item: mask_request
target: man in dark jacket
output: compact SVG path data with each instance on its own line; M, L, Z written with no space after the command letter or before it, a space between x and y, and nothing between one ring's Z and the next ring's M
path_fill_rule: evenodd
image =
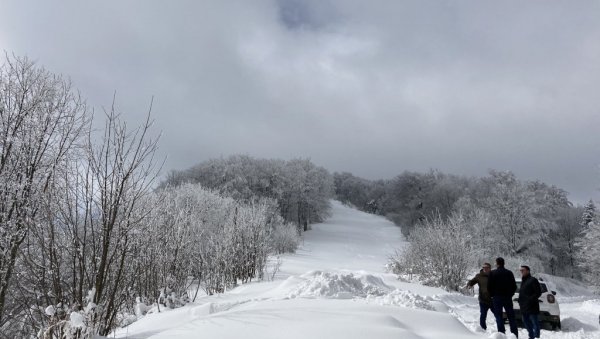
M530 339L536 338L540 338L540 327L539 316L540 310L538 298L542 295L541 288L538 280L530 274L530 268L523 264L520 269L522 280L519 292L519 296L518 300L524 324L528 332Z
M498 331L505 334L505 329L503 315L503 309L505 310L509 323L511 332L518 337L518 333L514 310L513 307L512 298L517 289L516 281L512 272L504 268L505 263L503 258L500 257L496 259L496 264L497 268L491 272L488 282L488 290L492 298L492 302L493 312L496 320Z
M478 297L480 308L480 325L482 329L486 330L487 328L486 321L488 310L490 310L492 306L492 300L488 290L488 282L489 274L491 271L491 263L484 263L480 272L472 279L467 282L467 287L472 288L476 283L479 287L479 297Z

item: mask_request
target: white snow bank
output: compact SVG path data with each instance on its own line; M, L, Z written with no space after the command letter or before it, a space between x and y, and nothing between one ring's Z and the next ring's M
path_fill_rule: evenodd
M569 332L576 332L580 331L589 332L594 331L597 329L596 328L577 319L572 317L568 317L561 319L562 331ZM600 335L597 336L600 337Z
M367 301L383 305L398 306L415 309L421 309L434 311L437 309L430 303L431 297L424 297L417 294L414 294L409 291L395 290L387 294L380 296L369 295L367 298Z
M580 309L583 311L592 313L596 314L600 314L600 299L594 299L592 300L587 300L582 303Z
M208 317L188 320L183 326L174 327L166 331L155 331L147 327L152 339L171 338L190 339L199 337L227 339L231 338L292 339L321 338L340 339L344 338L411 339L429 339L446 338L450 339L467 338L477 338L478 336L467 330L463 325L450 315L442 313L395 307L388 307L335 299L311 299L298 298L257 303L249 303L240 308L236 308L226 312L220 312Z
M557 292L557 298L572 297L579 297L583 296L586 297L593 296L593 293L590 288L580 281L564 277L560 277L542 273L537 276L542 278L549 288L549 289Z

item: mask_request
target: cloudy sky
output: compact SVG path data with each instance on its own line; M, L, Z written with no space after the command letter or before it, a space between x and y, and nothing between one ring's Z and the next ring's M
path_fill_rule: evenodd
M160 153L167 158L165 169L182 169L206 159L240 153L269 158L307 157L332 171L348 171L367 178L390 178L406 170L425 171L432 168L456 174L484 176L489 169L512 170L522 179L539 179L566 189L574 202L600 198L600 1L385 1L323 0L221 1L6 1L0 5L0 49L30 58L54 72L68 75L96 110L110 106L115 90L119 109L131 124L142 121L153 95L156 131L162 131Z

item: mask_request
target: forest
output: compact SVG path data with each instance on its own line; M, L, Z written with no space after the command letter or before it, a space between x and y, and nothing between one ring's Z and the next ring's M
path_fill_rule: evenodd
M544 272L555 275L584 280L593 286L597 286L600 265L598 259L599 227L596 220L596 208L592 199L584 206L574 206L568 199L568 192L537 180L529 181L519 180L513 172L490 170L487 176L478 178L446 174L433 170L425 173L405 172L389 180L367 180L348 173L334 173L336 198L361 210L385 216L399 225L412 244L407 250L392 257L390 264L393 270L401 275L418 276L424 283L456 290L462 287L468 270L501 256L505 258L508 266L517 267L521 264L528 264L537 272Z

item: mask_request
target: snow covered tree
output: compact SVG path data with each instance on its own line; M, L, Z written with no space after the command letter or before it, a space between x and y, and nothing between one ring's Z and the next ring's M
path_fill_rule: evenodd
M307 159L294 159L289 161L262 159L257 159L247 156L236 155L225 159L212 159L199 164L187 170L178 172L172 172L161 186L176 186L186 182L199 183L207 188L216 190L221 193L240 201L248 202L258 197L273 199L277 201L281 215L287 222L295 222L300 229L307 230L311 223L323 221L328 215L329 207L329 201L333 196L333 178L324 168L316 166Z
M468 271L472 264L473 254L469 239L469 232L468 223L462 213L456 213L446 220L440 217L428 218L420 226L415 228L409 236L410 243L406 249L392 258L391 265L394 272L400 275L414 275L422 282L427 285L443 287L449 290L458 291L464 284Z
M396 223L403 226L403 232L410 233L413 227L417 226L429 216L434 216L428 212L435 212L435 207L426 203L427 194L431 191L435 179L433 173L428 173L404 172L388 182L386 186L386 198L383 207L386 216Z
M491 171L490 176L484 179L490 186L490 193L484 202L484 208L491 213L495 221L495 227L489 234L499 243L501 254L505 256L515 256L535 249L542 245L547 233L546 225L535 215L539 207L535 199L535 194L516 178L512 172Z
M596 288L597 291L600 291L600 224L594 221L588 223L577 243L579 264L582 270L582 275L585 281Z
M578 259L578 265L581 269L581 273L585 281L596 287L599 292L600 290L600 224L596 219L596 208L594 202L590 199L588 203L584 206L580 222L581 230L575 241L574 247L576 252L576 259Z
M147 203L146 197L151 191L151 185L157 173L156 163L153 158L158 141L149 136L151 124L149 117L140 128L132 130L121 120L113 106L106 114L104 127L97 136L90 131L81 159L71 162L72 172L63 179L61 194L56 195L55 213L48 213L42 232L47 243L33 249L38 252L37 256L30 255L27 259L44 270L35 275L41 280L48 279L48 286L32 284L37 295L43 296L42 302L58 310L43 327L46 336L52 337L81 320L82 324L77 338L88 338L95 335L106 335L119 324L128 304L134 298L130 294L130 287L136 277L131 275L133 240L141 233L153 206Z
M550 269L550 273L556 275L562 275L573 278L578 278L580 270L578 263L578 254L577 243L581 235L582 226L580 222L582 213L581 208L565 207L558 210L557 227L550 232L550 237L549 248L552 254Z
M594 203L592 199L590 199L588 203L584 206L584 210L582 215L581 218L581 224L584 228L588 226L591 222L595 221L596 213L596 208Z
M125 276L133 238L138 230L144 226L145 218L152 207L142 205L144 197L148 195L158 170L154 156L157 146L157 140L149 135L151 126L150 115L141 127L131 131L116 113L114 104L106 114L105 128L97 144L91 135L87 154L90 188L85 197L91 210L85 212L91 215L89 224L92 249L88 270L92 277L93 303L96 309L92 319L93 325L99 335L106 335L116 326L116 316L125 300L123 296L128 288Z
M489 235L494 228L495 220L491 213L480 207L468 196L464 196L454 203L454 208L458 214L463 216L468 232L468 242L473 251L475 262L479 263L481 262L488 261L500 253L500 245L493 236Z
M370 186L372 185L368 180L357 177L348 172L338 173L336 171L333 175L336 198L344 204L350 204L360 210L367 210L367 206L370 200L369 194Z
M7 318L7 314L18 315L25 305L20 305L10 291L14 282L14 270L21 252L21 248L32 228L40 222L45 205L53 187L52 181L61 170L60 165L68 158L85 132L86 120L86 107L83 101L71 87L70 81L49 72L25 58L5 55L4 63L0 67L0 332L10 333L11 322L16 318Z

